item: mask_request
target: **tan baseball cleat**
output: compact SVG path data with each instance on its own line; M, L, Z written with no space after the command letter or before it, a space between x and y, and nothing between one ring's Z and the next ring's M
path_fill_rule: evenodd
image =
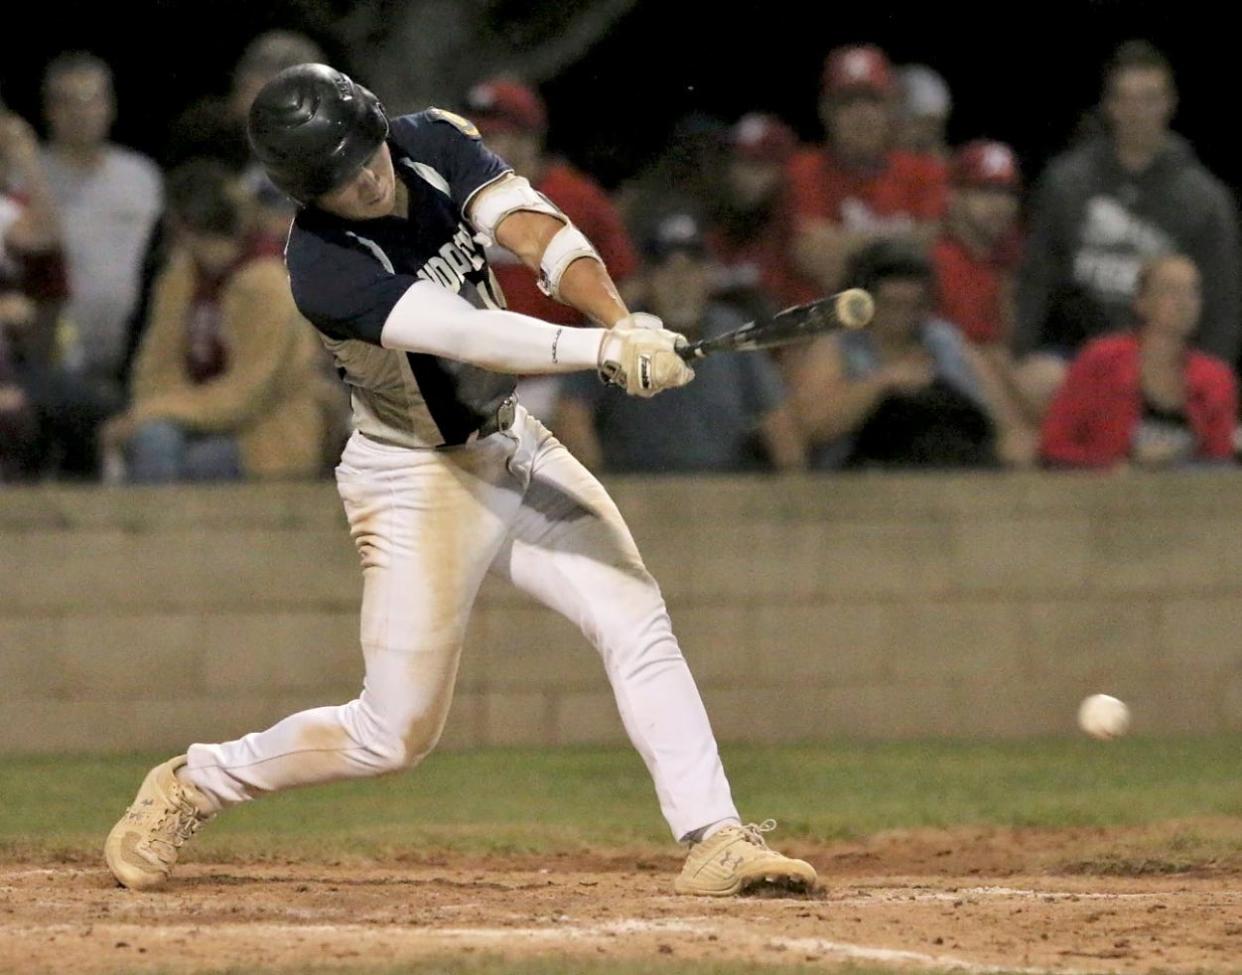
M212 816L199 811L205 804L197 790L180 782L174 773L188 761L183 754L154 768L146 776L133 803L108 836L104 849L107 865L118 882L127 888L145 890L161 886L168 878L177 860L181 846Z
M760 824L726 827L691 848L684 868L673 885L677 894L705 896L731 896L756 887L774 887L802 893L811 891L815 887L817 876L815 869L807 862L785 856L769 848L762 836L776 827L775 821L767 820Z

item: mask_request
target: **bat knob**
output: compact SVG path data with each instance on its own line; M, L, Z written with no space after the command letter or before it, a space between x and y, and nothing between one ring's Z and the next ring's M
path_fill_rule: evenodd
M875 308L873 298L866 290L859 288L854 288L842 292L835 301L835 312L837 320L845 327L853 329L859 329L867 325L873 317Z

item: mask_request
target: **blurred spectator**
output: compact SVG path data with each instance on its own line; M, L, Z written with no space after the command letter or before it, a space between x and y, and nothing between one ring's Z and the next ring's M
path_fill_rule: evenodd
M106 426L109 447L126 451L130 479L140 482L310 476L317 472L321 461L323 427L314 368L317 342L296 313L281 258L247 247L241 200L227 169L212 161L188 162L168 178L168 213L175 246L156 283L150 320L135 367L131 408Z
M71 297L59 343L62 364L94 395L98 422L124 406L123 374L131 347L129 325L138 297L142 263L152 232L162 209L162 177L155 165L145 157L107 141L116 112L110 67L92 54L64 53L50 63L44 74L43 95L50 140L42 159L63 223Z
M847 466L956 466L986 464L992 461L992 426L984 394L967 357L964 340L953 326L933 315L933 269L920 248L908 241L880 241L870 244L853 258L849 283L869 290L877 303L873 320L866 330L838 332L817 340L792 362L792 394L797 415L812 446L812 466L823 469Z
M325 61L323 50L312 40L299 32L277 29L258 35L246 47L233 71L230 92L224 96L208 96L195 103L172 123L165 160L172 167L187 160L208 158L218 160L242 176L241 184L248 196L247 219L254 231L264 237L272 248L283 248L296 207L267 177L262 167L253 159L246 133L246 120L250 106L259 90L280 71L297 64Z
M491 149L504 159L537 190L562 209L596 247L623 294L637 267L638 259L621 217L603 189L590 177L546 151L547 116L545 104L534 89L514 79L494 78L474 86L467 95L466 110ZM534 275L513 254L501 247L490 247L486 254L509 308L556 324L584 324L580 313L540 292ZM519 391L525 405L535 416L550 417L554 410L560 377L540 377L524 380Z
M1043 425L1042 455L1052 463L1080 467L1108 467L1128 462L1145 467L1167 467L1194 461L1231 459L1237 410L1236 380L1230 366L1221 359L1194 349L1190 343L1204 306L1199 272L1190 258L1174 255L1153 259L1140 271L1134 305L1138 326L1134 331L1105 336L1088 343L1073 363Z
M1020 255L1018 220L1021 183L1016 156L1007 144L977 139L962 147L953 157L949 169L951 186L949 208L942 232L931 252L936 276L937 314L958 327L968 342L966 350L997 425L997 451L999 459L1013 466L1027 466L1035 461L1038 447L1038 415L1023 395L1008 344L1012 334L1013 310L1013 278Z
M54 201L41 167L37 140L31 127L22 119L0 108L0 480L29 479L40 476L77 442L74 427L78 416L72 409L71 389L59 379L51 361L59 313L67 293L59 224Z
M746 470L764 466L756 450L766 456L766 466L782 469L801 468L805 453L774 365L762 352L712 357L697 363L694 382L650 400L637 400L601 383L592 373L573 374L566 383L555 425L557 435L588 467L613 471L656 473ZM735 308L711 301L709 264L701 231L692 216L678 213L663 220L645 246L645 279L649 310L663 319L666 328L682 333L691 341L721 334L741 326L745 319Z
M189 160L205 158L216 159L240 173L251 163L251 153L245 130L246 118L255 95L267 81L286 68L301 63L325 61L323 51L314 41L302 34L286 30L272 30L255 37L246 48L233 71L230 92L225 96L208 96L191 105L172 125L164 162L171 167Z
M1019 281L1016 351L1052 353L1042 385L1045 396L1064 375L1066 357L1089 338L1106 331L1128 327L1138 270L1152 257L1177 252L1190 256L1202 273L1204 306L1195 345L1231 363L1237 358L1242 317L1239 289L1240 256L1236 211L1228 191L1197 160L1189 144L1169 129L1177 104L1173 72L1167 59L1146 41L1130 41L1120 46L1106 69L1102 107L1109 131L1086 139L1050 164L1036 187L1031 214L1031 232Z
M656 227L670 213L685 212L702 221L721 192L723 173L720 161L728 152L729 126L719 118L701 113L690 113L677 121L662 153L643 168L638 174L624 182L618 191L617 200L626 224L637 238L645 239L655 232Z
M943 228L932 250L938 285L938 313L958 326L968 340L982 347L1003 344L1010 340L1013 323L1013 276L1020 258L1020 242L1018 222L1021 179L1015 154L1007 144L985 140L976 140L962 147L954 156L949 170L951 188L949 208Z
M825 62L820 112L827 136L826 146L797 152L789 167L795 230L794 260L819 294L838 290L849 261L856 252L877 239L908 236L930 245L944 211L946 186L941 162L893 148L896 87L888 57L878 48L868 45L834 49Z
M729 132L730 148L723 187L710 210L708 240L710 251L718 269L716 284L717 296L744 309L753 318L816 297L790 266L791 235L785 169L798 144L792 130L776 117L753 112L741 118Z
M898 71L901 91L901 103L898 116L896 144L899 148L937 160L942 164L947 164L951 153L947 142L946 131L952 108L951 93L946 81L939 73L925 64L905 65Z

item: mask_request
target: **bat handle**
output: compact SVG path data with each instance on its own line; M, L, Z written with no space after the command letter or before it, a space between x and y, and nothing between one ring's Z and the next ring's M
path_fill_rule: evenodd
M687 344L676 349L677 354L686 362L691 362L697 359L704 358L707 354L703 347L704 345L704 340L700 340L695 342Z

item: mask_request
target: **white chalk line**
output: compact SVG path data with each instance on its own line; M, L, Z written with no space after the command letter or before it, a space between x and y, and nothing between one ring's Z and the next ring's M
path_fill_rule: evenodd
M683 919L655 919L627 918L596 924L563 923L547 927L479 927L439 928L419 926L343 924L295 924L280 922L186 925L113 923L0 926L0 935L7 933L46 935L63 933L81 935L87 927L106 933L108 938L129 937L134 942L239 935L254 939L278 936L349 938L375 941L416 940L423 949L438 940L487 942L570 943L606 942L630 934L715 936L725 954L731 944L745 943L752 947L768 946L808 955L831 956L838 959L877 962L932 969L946 969L978 975L1013 973L1017 975L1086 975L1074 969L1049 969L976 963L953 955L940 955L815 938L768 936L749 930L739 939L737 928L726 928L705 918Z
M1035 901L1070 901L1091 900L1110 901L1133 900L1152 900L1170 897L1173 892L1167 891L1139 892L1100 892L1024 889L995 886L983 886L949 890L921 890L901 887L865 888L866 893L828 900L828 904L857 906L872 903L890 904L908 902L954 902L993 898Z

